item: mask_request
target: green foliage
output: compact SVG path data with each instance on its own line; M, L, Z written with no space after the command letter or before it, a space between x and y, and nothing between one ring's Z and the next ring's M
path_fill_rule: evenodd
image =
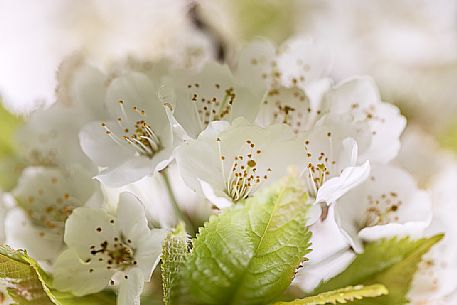
M457 152L457 121L454 120L450 126L447 126L447 128L437 136L438 141L442 146L455 152Z
M389 291L388 295L368 300L361 302L357 301L353 304L376 305L400 305L409 303L406 296L410 287L411 282L423 255L434 245L442 239L443 235L437 235L433 237L416 240L411 240L407 238L401 239L388 239L366 244L364 253L358 256L350 266L342 273L326 282L321 284L313 293L316 294L352 285L369 285L379 283L385 285Z
M246 1L244 0L236 0L235 12L238 22L240 22L242 30L240 34L247 40L248 40L258 37L267 37L277 42L281 42L288 38L293 32L294 25L290 16L290 15L294 8L294 2L290 0L275 1L253 0Z
M290 285L296 270L309 252L309 241L311 234L306 228L307 206L307 196L304 188L293 177L288 180L273 186L254 197L246 200L245 205L238 205L210 219L200 231L193 243L193 251L189 257L187 266L189 289L197 304L215 304L219 305L230 304L266 304L275 300Z
M290 302L278 302L273 305L320 305L331 304L346 303L368 297L376 297L384 295L388 293L387 289L382 285L376 284L378 285L364 286L352 286L331 291L322 293L317 295L295 300Z
M76 297L69 293L64 293L52 290L54 297L58 300L59 304L64 305L116 305L116 295L112 292L106 291L81 297Z
M0 101L0 189L9 190L13 187L22 169L22 163L18 158L13 140L13 134L23 121L5 110L1 105L1 99Z
M0 102L0 159L4 157L8 156L15 152L14 144L13 141L12 136L21 123L22 121L17 117L13 115L6 110L1 106L1 99Z
M17 251L13 250L7 246L0 246L0 282L8 288L8 292L15 302L20 305L57 305L59 304L50 291L46 284L49 279L47 276L34 260L29 257L24 251Z
M51 290L49 284L51 281L50 277L45 273L33 259L29 257L25 251L12 249L7 246L0 246L0 284L6 287L9 295L17 305L111 305L116 303L114 293L103 292L82 297L76 297L68 293L63 293Z
M185 269L185 264L189 253L188 250L188 238L183 224L180 224L176 229L167 236L163 243L161 260L162 260L161 270L163 289L163 298L165 305L179 304L179 300L184 293L183 289L183 273Z

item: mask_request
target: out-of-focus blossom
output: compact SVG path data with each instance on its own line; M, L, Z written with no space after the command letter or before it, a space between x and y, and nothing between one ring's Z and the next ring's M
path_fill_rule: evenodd
M77 53L92 65L104 70L116 62L132 58L149 61L165 56L180 57L184 64L193 58L204 58L213 51L206 38L200 35L187 18L190 2L182 0L173 1L155 0L151 1L145 0L127 1L123 0L109 1L105 0L97 1L58 1L46 0L38 3L28 0L5 0L0 3L0 35L2 39L2 47L0 51L0 92L6 105L13 111L25 113L40 106L49 105L55 101L55 92L59 67L64 59Z
M242 1L200 1L201 10L208 23L219 29L222 34L234 45L239 45L246 37L271 36L270 27L274 26L276 32L289 34L275 37L281 37L278 41L283 40L292 35L311 37L325 50L319 54L329 66L332 77L339 81L353 75L368 74L374 77L380 88L385 101L398 103L406 115L412 119L423 123L429 131L442 132L452 123L457 112L455 76L457 72L457 8L455 1L451 0L425 1L401 0L394 3L379 0L367 2L355 0L344 1L330 0L307 0L294 2L284 1L249 1L249 5ZM283 21L278 25L274 22L287 11L287 21ZM270 10L275 11L273 15L266 13ZM294 62L294 67L299 68L300 64ZM292 22L294 30L289 30ZM254 23L255 27L245 26ZM260 22L263 18L269 22Z
M64 166L75 163L88 169L93 169L92 164L80 147L78 135L82 126L89 121L105 119L106 115L103 110L108 78L97 69L86 65L82 65L74 69L69 79L61 79L64 83L59 85L58 102L46 109L33 112L26 123L17 132L16 139L20 148L19 152L30 164L41 166Z
M457 229L454 217L457 206L457 181L457 165L454 155L440 148L435 139L418 127L413 125L407 129L402 138L402 148L394 163L408 170L429 194L432 203L431 207L433 215L431 225L426 229L425 233L428 237L438 233L445 233L444 239L427 253L419 266L419 270L414 279L409 296L412 305L435 305L454 304L456 300L457 286L455 282L449 279L454 277L457 271L456 259L457 259L456 235Z
M328 50L332 50L333 66L332 75L338 79L357 74L371 74L379 85L385 100L400 104L407 115L424 123L427 129L435 131L445 128L454 118L457 111L457 104L454 100L457 91L455 83L457 56L457 5L453 0L425 1L400 0L393 3L380 0L367 2L361 1L310 0L300 2L302 17L297 19L296 31L301 34L314 37Z
M429 236L439 233L445 233L444 239L438 244L432 248L430 252L425 255L419 267L419 271L415 276L409 296L413 304L440 304L439 301L448 298L453 294L457 293L457 283L452 280L457 272L457 227L455 219L455 214L457 210L457 164L455 160L448 160L447 166L434 178L429 189L433 203L433 222L426 232ZM442 303L445 304L455 304L453 303Z
M60 170L56 168L30 167L24 170L17 186L12 193L18 206L9 211L5 220L7 244L16 248L26 249L35 259L53 261L64 247L63 240L65 222L74 209L89 204L92 196L96 196L96 183L90 179L90 175L77 168L70 170Z

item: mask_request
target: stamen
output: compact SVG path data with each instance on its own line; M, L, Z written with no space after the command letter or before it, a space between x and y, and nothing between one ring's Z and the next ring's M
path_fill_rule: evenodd
M258 168L256 158L263 152L259 149L257 149L255 143L248 139L245 144L241 149L247 153L235 156L228 177L225 176L224 164L225 158L222 154L221 147L221 138L217 139L221 164L223 173L224 181L226 181L226 193L236 202L246 198L267 179L271 169L269 168L263 173L257 175Z
M122 235L118 237L114 237L112 243L106 240L101 243L98 249L93 244L90 248L90 255L93 257L98 257L98 262L104 262L106 269L126 270L128 267L136 264L134 257L135 252L129 244L125 241L125 237ZM100 227L96 229L96 233L102 233L102 228Z
M336 162L333 158L333 149L332 132L326 132L326 136L328 139L329 143L328 147L329 149L328 153L323 151L319 153L309 151L310 140L306 140L304 143L305 154L308 160L306 166L299 176L304 177L307 182L309 194L313 197L316 197L318 191L326 181L329 178L336 173Z
M284 88L280 89L275 88L268 91L263 102L263 105L268 105L268 114L274 123L282 124L286 124L290 126L296 134L309 130L312 125L310 125L311 121L311 108L309 108L309 101L305 94L299 89L294 87L289 89Z
M363 220L359 225L360 228L370 227L395 222L399 220L398 213L399 208L403 205L396 192L388 192L382 194L378 198L371 195L367 196L368 206L365 212L365 216Z
M122 146L126 143L129 145L133 146L139 155L149 158L153 158L162 148L160 139L145 120L146 114L145 110L141 110L136 106L132 106L131 109L134 114L138 119L135 121L130 120L125 111L124 101L120 100L119 103L123 117L118 117L116 121L120 128L122 134L117 134L103 122L101 125L105 130L107 135L116 143ZM132 129L128 128L127 125L130 122ZM129 135L130 130L134 131Z
M208 97L201 96L199 93L199 84L190 84L186 86L188 90L196 90L196 92L190 91L190 99L193 104L193 108L201 129L206 128L210 122L226 119L228 115L230 115L232 110L232 106L236 98L236 96L233 86L223 90L220 84L216 84L215 87L218 94Z

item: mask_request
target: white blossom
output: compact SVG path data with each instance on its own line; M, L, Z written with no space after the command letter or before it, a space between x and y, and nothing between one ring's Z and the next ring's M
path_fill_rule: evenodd
M231 124L227 122L212 122L206 130L201 133L197 139L183 144L176 151L176 160L182 177L189 187L197 191L201 191L211 203L220 208L225 208L240 200L254 194L254 192L281 177L286 175L288 167L297 165L303 157L303 149L301 143L297 140L291 129L285 125L275 125L265 128L258 127L240 118L236 120Z
M432 200L433 221L426 232L426 236L431 236L440 233L445 233L444 238L427 253L425 254L416 274L413 281L409 295L412 304L439 304L440 299L443 304L454 304L451 302L445 303L444 300L457 292L457 284L452 280L457 272L457 249L456 245L457 235L457 226L454 217L457 205L456 200L456 192L457 167L455 161L448 159L446 165L432 180L429 190Z
M417 184L409 174L401 169L388 165L377 165L372 167L369 178L363 183L338 200L335 206L335 218L344 235L347 237L355 251L359 253L363 252L362 240L371 241L396 236L407 236L420 237L430 223L432 218L431 201L427 192L418 189Z
M67 221L65 231L65 242L68 247L58 258L53 269L56 288L63 291L69 291L78 296L98 292L110 285L118 288L118 305L139 304L139 297L142 292L144 282L149 282L152 273L159 261L162 241L167 231L160 229L149 229L145 215L144 208L135 196L129 193L121 193L119 203L116 214L112 215L102 209L82 207L75 210Z
M109 116L108 120L88 123L80 132L80 143L84 152L101 170L97 178L106 185L114 187L119 187L137 181L146 176L164 168L171 160L174 147L171 127L166 113L167 109L158 98L157 93L158 88L146 74L136 72L132 72L113 80L107 90L106 97L106 106Z

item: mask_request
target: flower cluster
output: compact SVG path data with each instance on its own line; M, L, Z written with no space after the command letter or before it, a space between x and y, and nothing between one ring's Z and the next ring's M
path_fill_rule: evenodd
M72 70L58 102L47 109L36 111L18 135L18 141L28 165L12 193L15 203L10 207L5 220L6 243L11 246L26 249L33 258L40 260L53 276L56 289L81 296L109 289L117 291L119 305L136 304L160 259L163 240L168 232L179 223L184 223L188 234L194 235L210 215L235 207L293 172L301 182L310 207L307 225L313 233L309 259L298 272L293 283L303 291L310 292L321 282L341 272L364 250L364 243L398 236L421 237L442 231L431 226L433 213L449 218L443 210L431 203L442 193L423 190L440 188L436 182L423 183L415 167L405 165L413 155L405 146L400 153L400 137L406 126L406 121L397 107L382 101L376 85L369 77L355 77L336 84L329 76L329 66L318 47L310 40L297 39L277 48L266 41L256 41L241 50L236 63L231 67L214 62L204 62L193 68L183 68L166 61L116 67L114 71L104 72L88 65L80 65ZM429 280L426 260L423 273L417 275L414 288ZM453 235L439 246L451 253ZM432 263L435 259L438 249L428 254ZM446 288L436 281L437 290ZM424 165L431 160L424 157Z

